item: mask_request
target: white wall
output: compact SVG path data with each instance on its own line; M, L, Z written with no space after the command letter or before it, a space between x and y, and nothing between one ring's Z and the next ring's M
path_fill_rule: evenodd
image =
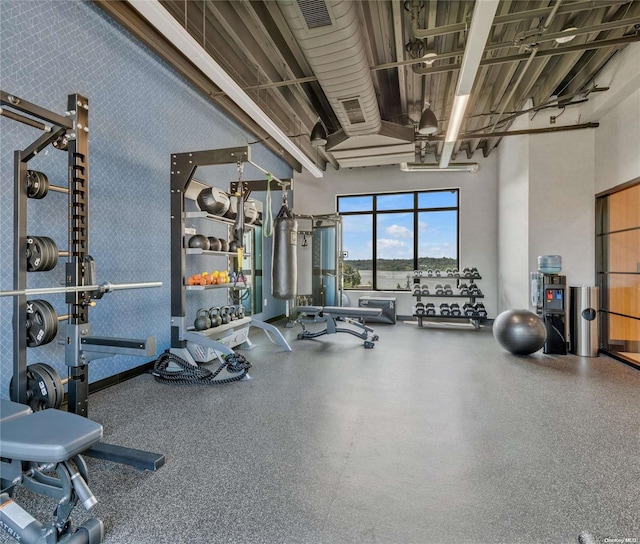
M536 269L538 255L562 255L562 274L567 276L567 285L595 285L595 220L594 165L593 156L595 129L573 131L530 136L529 217L529 264L531 271Z
M498 148L498 242L497 313L509 308L529 308L529 286L528 281L530 269L528 259L529 217L529 136L515 136L503 139ZM521 118L514 124L514 129L523 129L527 121Z
M595 161L595 192L599 193L640 177L640 43L634 43L617 53L596 78L594 84L601 88L609 88L605 91L591 94L587 103L580 107L582 122L595 121L601 123L595 133L594 157Z
M486 298L482 300L491 318L496 315L497 255L497 159L495 154L480 162L480 170L474 174L463 172L401 172L398 166L348 169L336 171L329 167L322 178L316 179L303 172L294 176L294 211L298 214L315 214L336 213L336 195L343 194L374 193L409 190L421 190L451 188L460 188L460 267L477 267L482 276L478 283ZM410 315L415 298L406 293L394 292L387 294L398 298L397 314ZM358 293L349 297L357 304ZM384 292L376 292L377 296L385 296ZM434 299L434 303L439 304L438 299Z

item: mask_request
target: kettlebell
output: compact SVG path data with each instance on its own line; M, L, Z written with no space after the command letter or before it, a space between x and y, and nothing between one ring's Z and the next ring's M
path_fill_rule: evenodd
M217 307L213 307L209 309L209 316L211 320L211 327L217 327L221 325L222 323L222 319L220 315L220 309Z
M198 310L196 316L194 323L196 330L205 330L211 327L211 321L209 317L209 311L203 308Z
M237 318L236 311L236 307L237 306L233 305L229 307L229 311L230 321L235 321Z
M240 319L244 318L245 314L245 310L243 306L242 305L238 305L237 308L237 318Z
M222 321L222 324L227 324L230 322L229 307L225 306L220 309Z

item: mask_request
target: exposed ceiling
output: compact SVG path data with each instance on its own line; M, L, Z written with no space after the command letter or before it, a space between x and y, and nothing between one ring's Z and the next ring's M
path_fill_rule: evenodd
M498 145L513 121L527 110L571 106L588 99L592 92L607 92L595 84L594 77L617 51L640 38L640 1L564 0L499 0L488 36L479 43L473 37L475 0L387 0L365 1L337 0L161 0L143 0L161 5L295 144L321 169L398 163L439 163L454 98L465 51L483 51L479 68L471 73L473 86L460 131L451 153L453 161L468 160L478 153L488 156ZM180 44L171 44L134 9L136 2L95 1L170 63L242 124L299 170L300 162L285 150L209 78L180 52ZM416 132L424 105L429 104L438 119L438 134L423 135ZM327 145L313 148L308 137L319 119L328 132ZM560 121L552 129L562 129Z

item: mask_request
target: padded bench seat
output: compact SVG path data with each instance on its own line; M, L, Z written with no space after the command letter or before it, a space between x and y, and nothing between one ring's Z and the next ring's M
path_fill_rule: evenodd
M302 313L309 315L317 315L321 316L326 313L338 318L342 317L359 318L367 318L381 316L382 310L378 308L345 307L331 306L301 306L296 309Z
M54 409L50 409L19 417L14 417L6 421L2 419L0 423L0 456L12 459L17 459L25 461L59 463L83 452L101 439L103 430L101 425L84 417ZM4 413L4 402L2 408Z
M0 400L0 423L7 422L13 419L26 416L32 413L31 408L27 405L7 400Z

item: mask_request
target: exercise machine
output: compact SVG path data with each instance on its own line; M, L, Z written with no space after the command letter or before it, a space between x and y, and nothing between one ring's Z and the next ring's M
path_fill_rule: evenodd
M345 333L355 336L364 340L364 347L370 349L375 346L374 342L380 339L371 327L366 326L366 319L380 316L383 310L379 308L364 308L329 306L302 306L297 308L299 315L297 321L302 327L302 331L297 335L298 339L306 339L315 338L326 334ZM314 332L306 328L307 323L323 323L326 327ZM354 328L338 326L339 322L349 325Z
M98 502L87 485L87 466L80 454L101 439L103 430L101 425L80 416L54 409L33 412L26 405L0 399L0 528L16 540L28 544L99 544L104 539L104 528L101 520L91 517L73 531L69 517L79 501L87 511ZM20 484L31 491L57 500L53 522L41 523L19 505L12 497L14 490Z

